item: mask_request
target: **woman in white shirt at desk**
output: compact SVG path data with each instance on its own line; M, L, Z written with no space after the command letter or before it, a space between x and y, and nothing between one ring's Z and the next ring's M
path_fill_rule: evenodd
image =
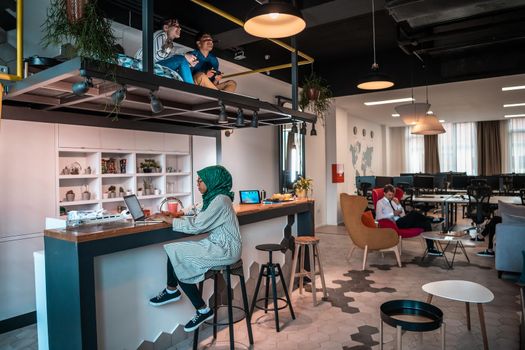
M406 215L403 207L395 196L395 187L389 184L384 187L384 197L376 202L376 220L387 219L394 221L399 228L421 228L425 231L432 231L431 222L432 224L432 219L416 211L412 211L407 214ZM443 254L434 248L433 240L426 240L428 252L429 255L439 256Z

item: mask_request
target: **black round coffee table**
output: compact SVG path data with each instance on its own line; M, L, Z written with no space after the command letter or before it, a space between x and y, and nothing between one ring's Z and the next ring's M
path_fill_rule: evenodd
M441 335L442 349L445 349L445 325L443 322L443 312L435 306L424 302L412 300L394 300L383 303L380 307L381 324L380 325L380 349L383 349L383 322L397 329L397 333L396 337L398 350L402 350L402 330L417 332L426 332L435 330L441 327Z

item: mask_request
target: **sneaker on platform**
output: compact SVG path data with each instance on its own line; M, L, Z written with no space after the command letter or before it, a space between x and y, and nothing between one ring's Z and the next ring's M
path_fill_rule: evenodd
M149 300L149 304L153 306L159 306L173 302L180 300L181 296L181 292L177 289L174 293L170 293L165 289L163 289L158 295L154 297Z
M488 257L495 257L495 255L494 251L489 251L487 248L486 250L479 252L476 254L477 256Z
M433 256L443 256L443 253L434 248L433 249L429 249L428 251L428 255Z

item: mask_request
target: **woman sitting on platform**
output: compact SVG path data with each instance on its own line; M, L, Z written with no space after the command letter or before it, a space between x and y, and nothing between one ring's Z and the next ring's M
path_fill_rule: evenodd
M231 191L232 185L232 176L223 166L211 166L198 171L197 187L203 196L203 205L201 211L194 217L181 217L183 212L179 212L176 218L162 216L163 220L171 224L174 231L190 234L210 233L208 237L198 241L177 242L164 245L168 257L167 270L167 287L161 291L158 295L150 300L150 304L156 306L179 300L181 296L178 286L184 291L197 311L195 317L185 325L184 330L190 332L198 328L200 324L213 317L213 310L208 307L200 295L196 284L204 280L205 273L210 269L235 263L241 258L242 244L238 221L232 203L234 195Z

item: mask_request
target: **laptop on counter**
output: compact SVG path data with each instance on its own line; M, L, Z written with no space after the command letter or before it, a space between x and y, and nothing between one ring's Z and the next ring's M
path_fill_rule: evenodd
M148 223L165 223L161 220L152 220L146 217L144 212L136 195L133 194L131 195L124 196L124 200L129 212L133 219L135 223L139 222Z

